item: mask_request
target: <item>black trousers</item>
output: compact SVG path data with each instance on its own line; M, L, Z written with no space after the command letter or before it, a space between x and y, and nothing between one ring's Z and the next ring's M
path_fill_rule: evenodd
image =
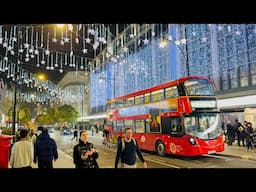
M38 161L38 168L53 168L53 162L51 161Z

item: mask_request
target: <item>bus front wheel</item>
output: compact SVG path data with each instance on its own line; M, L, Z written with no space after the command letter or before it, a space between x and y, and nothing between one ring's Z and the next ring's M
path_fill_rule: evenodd
M165 156L165 146L163 142L162 141L158 141L156 147L156 151L159 156Z

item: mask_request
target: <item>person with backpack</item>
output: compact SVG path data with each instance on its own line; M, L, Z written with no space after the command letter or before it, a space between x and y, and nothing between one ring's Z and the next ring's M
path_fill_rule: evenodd
M121 159L121 168L137 168L136 161L136 154L137 154L142 163L144 168L147 168L147 164L144 159L140 150L137 142L132 136L132 129L130 128L125 128L124 132L125 134L125 138L122 138L118 143L116 156L115 161L115 168L117 168L118 167L119 159Z

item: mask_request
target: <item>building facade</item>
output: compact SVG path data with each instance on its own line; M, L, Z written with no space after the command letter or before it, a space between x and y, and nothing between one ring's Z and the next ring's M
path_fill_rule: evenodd
M189 75L199 75L207 77L213 80L216 87L216 92L218 96L223 120L229 120L233 121L237 117L240 121L247 120L252 121L253 125L256 125L256 117L254 114L256 87L256 24L147 24L141 25L135 24L131 24L114 42L110 50L111 57L106 57L95 62L95 67L91 76L91 113L97 113L106 111L106 100L112 98L150 87L170 80ZM245 98L249 95L251 99Z

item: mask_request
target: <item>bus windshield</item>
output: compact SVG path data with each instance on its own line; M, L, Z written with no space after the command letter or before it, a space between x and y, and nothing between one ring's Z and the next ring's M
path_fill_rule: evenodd
M188 96L213 96L215 95L214 90L212 84L212 83L207 80L203 79L190 79L184 82L184 86Z
M219 115L216 113L197 113L192 115L189 115L184 117L184 123L185 133L189 135L191 135L197 137L201 139L215 139L222 134L221 128L217 125L219 125L218 122Z

